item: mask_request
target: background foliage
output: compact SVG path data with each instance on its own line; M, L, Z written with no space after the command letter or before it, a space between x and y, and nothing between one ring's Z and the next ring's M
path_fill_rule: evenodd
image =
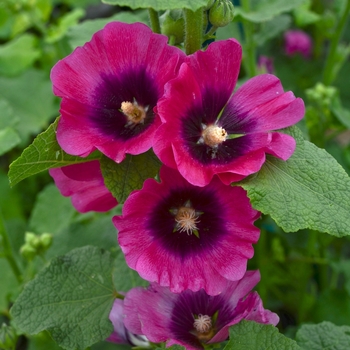
M104 5L98 0L1 0L0 8L0 231L8 233L9 241L0 235L0 322L22 330L23 334L16 332L17 348L31 350L88 348L105 350L128 347L102 342L112 330L105 320L116 292L124 292L137 285L146 285L136 273L127 268L122 254L116 243L116 232L110 218L121 210L120 206L106 214L77 214L68 198L62 197L45 170L52 166L68 165L78 159L64 153L55 142L54 129L60 102L51 93L50 70L54 64L90 39L93 33L112 20L149 23L146 7L162 10L183 5L194 11L207 2L203 0L175 2L158 0L136 1L106 1ZM301 132L295 129L288 130L298 140L298 149L288 164L270 158L257 177L240 183L248 192L254 206L264 214L258 223L262 236L255 247L255 256L249 263L249 269L260 269L262 277L257 289L266 307L280 315L279 334L271 327L244 322L231 330L231 339L224 349L272 349L271 338L278 349L349 349L350 305L349 179L350 169L350 94L349 84L350 68L350 27L346 27L336 48L334 59L329 65L329 54L343 15L348 16L348 0L302 0L253 0L249 9L246 1L236 2L236 15L232 23L216 31L216 39L235 37L243 44L244 58L240 75L239 85L261 69L251 57L267 56L273 60L275 74L280 78L285 89L304 99L307 109L306 116L298 126ZM131 172L126 173L122 165L118 169L118 176L130 178L129 186L113 186L115 173L106 158L102 162L108 188L123 201L132 189L141 185L144 178L154 177L160 165L148 154L144 154L152 166L143 170L142 163L133 158ZM312 56L308 60L300 55L286 56L284 49L284 33L289 29L302 29L313 38ZM73 271L75 285L67 292L60 290L66 298L59 315L40 329L38 320L51 316L50 303L37 306L31 297L42 293L43 297L59 298L55 284L65 283L68 277L67 271ZM53 237L52 245L40 254L28 255L19 253L28 240L25 232L32 232L39 236L49 232ZM73 335L69 326L86 308L94 308L91 318L100 320L98 329L87 319L82 321ZM323 160L312 173L309 169L315 159L304 157L303 149L319 154L316 158ZM289 220L291 216L306 211L308 220L297 222ZM86 305L79 290L86 290L92 304ZM295 170L295 178L285 175L284 167ZM82 254L87 249L92 258L87 265ZM329 176L328 188L320 187L324 176ZM255 189L256 180L263 184L265 191ZM302 184L306 190L300 192L294 183ZM290 196L294 197L293 206L287 206ZM336 205L337 198L345 204L341 208ZM60 272L54 276L50 271L56 267ZM27 311L22 308L24 298L28 304ZM275 182L265 175L273 172ZM71 300L79 310L72 311ZM96 159L100 155L92 154L89 159ZM14 253L9 259L8 246ZM46 155L36 149L47 149ZM320 213L324 213L323 220L319 221ZM328 153L340 163L340 167Z

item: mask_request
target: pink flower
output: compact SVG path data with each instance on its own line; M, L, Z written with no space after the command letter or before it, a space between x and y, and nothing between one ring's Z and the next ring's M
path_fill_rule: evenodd
M161 184L152 179L146 180L142 189L133 192L123 205L123 216L114 216L113 221L118 231L118 240L128 265L135 270L146 280L158 283L162 286L169 286L172 292L179 293L186 289L197 291L203 288L208 294L213 295L221 293L226 285L226 279L237 280L242 278L246 270L247 261L254 255L252 244L258 242L259 230L252 224L261 214L252 208L245 191L239 187L226 186L218 178L214 178L206 187L192 186L177 171L164 166L160 171Z
M210 44L206 52L199 51L188 57L181 67L177 77L166 84L164 97L158 102L157 110L164 124L160 126L155 136L154 151L163 163L172 168L177 168L183 177L194 185L203 186L207 185L216 173L226 185L259 171L265 160L265 152L285 160L291 156L295 148L295 141L291 136L278 132L270 131L292 126L304 116L304 104L300 98L295 98L292 92L285 93L278 78L268 74L257 76L249 80L233 93L239 71L241 56L241 46L237 41L231 39Z
M133 334L125 328L124 323L124 304L123 300L119 299L115 299L112 309L110 313L109 318L113 325L114 330L112 334L106 339L107 341L119 344L128 344L134 346L145 347L149 347L149 343L146 337L142 335Z
M59 168L53 168L49 170L50 175L52 176L58 188L63 196L70 197L73 205L79 212L84 213L89 211L104 212L108 211L118 204L117 200L114 198L105 185L98 160L94 160L89 162L71 165Z
M146 26L140 23L128 24L117 22L107 24L102 30L94 34L91 41L78 48L70 55L57 63L52 70L51 75L54 93L62 99L60 111L61 117L58 125L57 138L60 145L67 153L84 157L97 149L118 163L124 160L126 153L136 155L144 152L151 148L154 134L161 122L158 117L154 114L153 109L163 93L164 84L176 75L180 63L185 55L180 49L167 45L167 36L155 34Z
M303 55L305 58L309 58L311 54L312 48L312 41L310 36L304 32L299 30L290 30L284 33L285 45L285 53L289 56L299 53Z
M188 350L203 349L204 345L224 341L229 337L229 327L238 323L243 319L250 320L260 323L276 325L280 319L276 314L264 309L259 294L250 291L260 280L259 271L247 271L242 279L235 282L227 281L222 293L216 296L210 296L202 289L196 293L188 290L178 294L171 293L168 288L159 286L155 282L147 289L135 288L128 292L124 301L126 317L124 321L125 327L135 334L144 334L150 341L155 343L167 341L166 347L176 344L184 346Z

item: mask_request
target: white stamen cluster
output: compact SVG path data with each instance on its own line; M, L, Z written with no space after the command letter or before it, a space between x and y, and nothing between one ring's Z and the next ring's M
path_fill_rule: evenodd
M195 225L200 222L199 221L198 216L193 208L187 207L181 207L177 212L175 219L176 223L177 223L176 228L181 232L185 232L188 234L186 235L191 235L194 230L198 230L197 226Z
M202 133L202 138L204 143L209 146L211 147L215 147L222 143L226 140L228 135L225 129L216 125L210 125L205 127Z
M212 327L212 321L210 316L206 315L199 314L197 320L196 318L193 324L193 325L197 332L202 333L206 333L210 331Z

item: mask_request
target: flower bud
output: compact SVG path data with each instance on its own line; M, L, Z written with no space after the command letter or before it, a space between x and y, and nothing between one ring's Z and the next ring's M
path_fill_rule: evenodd
M233 20L234 16L234 7L231 1L229 0L216 0L216 1L210 9L209 12L209 20L212 25L216 27L223 27L230 23Z
M43 250L47 250L51 245L53 240L53 238L52 234L47 233L43 233L40 237L40 242L43 249Z
M25 243L26 243L34 248L38 248L40 245L40 240L38 236L31 232L26 232L25 235Z
M3 323L1 328L0 329L0 349L9 350L14 349L16 344L17 339L17 335L13 327L9 326L4 323Z
M169 36L167 37L174 36L175 38L175 44L178 44L184 41L184 19L182 16L182 11L180 10L173 10L169 11L169 10L162 15L160 19L162 23L161 28L162 35L163 34Z
M20 252L22 256L28 260L33 260L33 259L37 254L37 249L35 248L31 245L27 243L26 243L20 248Z

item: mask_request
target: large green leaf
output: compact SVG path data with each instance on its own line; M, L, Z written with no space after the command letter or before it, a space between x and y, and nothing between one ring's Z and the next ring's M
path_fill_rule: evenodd
M136 189L140 189L142 186L144 181L149 178L154 178L158 173L161 164L152 151L148 151L148 152L135 156L128 154L122 163L116 163L112 160L104 156L101 159L101 168L105 183L107 187L118 201L120 203L124 202L132 191Z
M346 350L350 349L350 326L337 326L329 322L323 322L316 325L304 325L297 331L296 339L301 348L305 350Z
M29 230L31 230L38 234L44 233L45 232L54 234L69 226L71 220L73 215L76 211L72 205L70 199L62 196L57 188L54 184L48 184L38 195L33 209L31 215L29 225Z
M40 132L46 127L53 116L57 113L58 107L54 102L54 96L52 92L52 88L48 73L37 70L31 69L26 71L22 75L14 77L0 77L0 99L5 100L11 107L15 115L20 118L20 122L16 128L22 139L28 139L32 134L36 134Z
M62 167L68 165L80 163L95 159L99 159L100 155L97 151L93 153L88 157L84 158L72 156L64 152L58 144L56 138L56 131L59 118L57 118L55 122L45 131L37 136L31 145L24 150L20 157L13 162L10 166L9 174L8 175L11 186L13 186L22 180L28 177L48 169L56 167Z
M291 0L287 1L283 0L266 0L262 1L258 0L260 1L255 1L256 6L251 6L253 7L250 12L247 12L242 9L242 7L235 7L236 19L240 20L242 18L251 22L258 23L268 21L281 14L292 10L296 8L307 0Z
M127 6L133 9L142 8L152 8L157 11L162 10L166 10L186 8L195 11L202 7L207 5L208 0L102 0L102 2L109 4L123 6Z
M13 128L9 127L6 128L1 130L0 131L0 156L10 150L14 147L20 143L20 138L18 134Z
M24 34L20 36L5 44L0 46L0 74L7 76L12 76L20 73L32 65L35 60L40 56L40 51L36 48L37 44L37 39L34 35L28 34Z
M250 321L242 320L239 324L235 325L230 328L230 340L224 350L296 350L301 350L300 348L294 340L290 339L279 333L277 328L271 325L266 325Z
M40 272L35 279L28 283L10 311L15 325L23 332L30 334L36 334L44 330L48 330L56 342L65 349L84 349L92 344L105 339L112 333L113 327L108 317L114 300L114 290L112 280L112 269L113 261L108 253L94 247L88 246L71 251L66 255L54 259L49 266Z
M350 178L336 160L324 150L318 148L313 144L304 140L299 129L293 127L288 131L297 141L297 148L290 160L284 161L268 155L265 163L259 173L241 182L240 185L247 190L253 207L265 214L269 214L284 231L291 232L307 228L331 234L339 237L349 235L350 219Z

